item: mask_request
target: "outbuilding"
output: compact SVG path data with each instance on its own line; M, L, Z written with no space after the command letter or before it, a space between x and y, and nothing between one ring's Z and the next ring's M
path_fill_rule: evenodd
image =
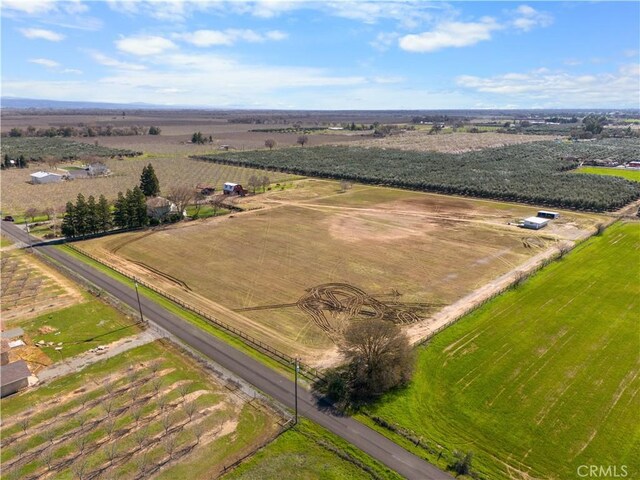
M146 202L147 214L151 217L159 220L165 217L170 214L178 212L177 206L169 200L163 197L150 197Z
M19 390L28 386L28 379L31 374L26 362L23 359L0 367L0 398L3 398L19 391Z
M62 175L49 172L40 171L30 174L32 184L41 184L58 183L62 181L63 177Z
M225 182L223 186L223 193L228 195L233 194L243 195L244 191L242 185L234 183L229 182Z
M543 211L538 211L537 216L538 217L540 218L555 219L559 218L560 214L556 212L551 211L547 211L541 210Z
M523 227L525 228L537 230L545 227L548 223L550 219L535 217L529 217L524 220Z

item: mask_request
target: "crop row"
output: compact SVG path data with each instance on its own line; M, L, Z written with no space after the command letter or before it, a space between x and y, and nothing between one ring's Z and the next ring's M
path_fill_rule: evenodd
M569 173L585 159L607 159L626 161L636 157L640 142L636 139L581 143L555 142L538 142L457 154L387 150L362 147L334 147L294 148L268 151L235 152L197 157L198 159L241 166L274 169L296 174L351 180L364 183L382 184L397 187L545 205L583 210L602 211L619 208L640 197L640 185L618 178L589 175L576 175Z
M128 157L140 155L143 152L137 152L126 149L118 149L110 148L94 144L70 141L57 138L17 137L19 138L3 138L1 148L1 154L3 158L7 154L12 160L22 155L28 160L41 160L49 157L64 160L95 156L102 157Z

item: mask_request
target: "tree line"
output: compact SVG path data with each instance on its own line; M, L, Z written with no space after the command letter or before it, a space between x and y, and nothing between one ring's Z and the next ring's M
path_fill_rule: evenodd
M162 129L157 126L148 126L134 125L117 127L113 125L108 125L104 126L98 125L93 126L82 126L78 127L72 126L66 126L43 128L36 128L30 125L25 129L14 127L9 132L2 135L14 138L21 137L88 137L113 136L159 135Z
M21 154L14 160L11 159L8 154L5 154L2 163L0 163L0 169L7 169L12 167L21 168L27 168L29 163L25 156Z

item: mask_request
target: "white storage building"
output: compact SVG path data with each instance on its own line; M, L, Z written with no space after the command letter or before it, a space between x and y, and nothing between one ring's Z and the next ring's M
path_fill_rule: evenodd
M538 230L544 227L549 223L549 219L537 217L529 217L524 219L523 227L525 228Z
M40 171L30 174L32 184L39 184L58 183L62 181L63 177L62 175L49 172Z

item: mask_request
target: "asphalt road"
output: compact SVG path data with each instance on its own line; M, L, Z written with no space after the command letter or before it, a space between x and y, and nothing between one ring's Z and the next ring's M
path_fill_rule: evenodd
M142 296L141 301L143 313L146 318L162 327L184 342L243 379L258 389L286 406L294 408L294 383L280 374L168 311L150 299ZM303 388L299 388L298 404L299 414L317 423L360 449L408 479L433 480L451 480L451 476L406 450L370 428L348 417L340 416L325 406L319 404L312 394ZM52 245L43 244L34 246L40 252L77 273L89 281L135 309L138 305L135 290L113 279L104 273L57 249ZM37 239L31 238L21 229L9 222L2 221L2 231L4 235L27 244L32 240L37 243Z

